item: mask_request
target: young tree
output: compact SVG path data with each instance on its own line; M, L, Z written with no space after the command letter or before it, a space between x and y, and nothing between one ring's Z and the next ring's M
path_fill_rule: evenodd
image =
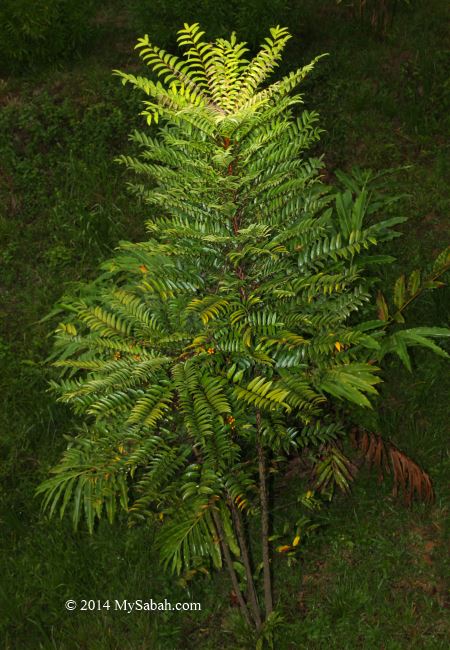
M320 138L315 112L297 112L302 97L294 91L318 59L267 87L261 85L278 64L289 36L285 28L273 28L256 57L247 61L245 45L234 38L207 43L197 23L179 31L179 45L187 49L183 59L169 54L141 38L139 52L158 77L145 78L118 72L123 81L144 92L148 123L162 123L157 135L136 131L131 138L142 151L138 157L120 157L120 162L143 179L129 187L151 210L146 242L124 243L86 295L69 303L70 317L58 327L57 365L66 373L54 388L86 421L48 480L39 487L51 512L71 510L75 526L84 513L90 530L104 513L112 522L118 505L132 515L149 517L158 529L162 562L174 572L191 571L208 564L227 568L245 620L263 635L274 621L270 542L269 471L282 468L291 453L306 448L313 459L317 487L328 490L335 483L346 490L353 470L339 443L349 430L332 405L344 401L368 408L380 380L374 360L400 348L405 359L407 345L425 343L445 355L429 338L447 333L433 328L394 340L384 334L391 320L384 299L379 297L379 317L362 323L372 284L366 270L387 258L370 254L376 245L397 235L392 229L402 218L375 219L389 203L374 191L372 175L340 176L345 186L341 192L326 186L320 178L321 159L305 157L305 151ZM262 558L262 587L254 581L255 557ZM433 281L448 264L448 254L437 262ZM248 521L259 528L259 536L249 535ZM397 313L408 300L406 284ZM411 290L417 294L421 280Z

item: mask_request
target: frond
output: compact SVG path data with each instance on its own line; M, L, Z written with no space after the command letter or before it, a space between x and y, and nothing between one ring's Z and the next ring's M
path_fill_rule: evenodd
M189 91L189 98L194 104L197 98L206 99L202 91L203 78L199 75L195 75L195 69L191 61L183 62L176 56L168 53L149 42L148 34L144 37L139 39L135 49L139 49L139 53L141 57L152 70L157 73L158 77L164 76L164 83L168 84L182 95Z
M316 449L334 443L343 437L345 433L343 425L339 422L330 422L328 418L316 420L304 425L300 430L296 431L296 443L299 447Z
M383 480L384 474L392 475L393 483L392 495L397 496L400 491L403 495L406 506L411 504L415 496L426 503L432 503L434 499L434 492L431 480L428 474L409 457L399 449L391 442L384 439L379 435L372 432L363 431L356 429L353 433L353 443L355 447L362 455L369 468L373 466L377 468L379 480Z
M285 401L290 391L280 387L271 380L267 381L264 376L256 376L245 386L239 385L235 385L233 389L234 396L237 400L245 402L246 404L253 405L263 410L276 410L281 408L287 412L291 412L291 406Z
M44 495L43 508L48 510L51 517L59 507L59 513L62 518L66 511L71 510L73 526L77 528L81 519L85 518L89 531L93 531L95 520L100 519L104 509L110 522L114 520L118 507L128 511L128 499L127 474L124 466L120 445L115 445L113 436L99 439L79 438L65 451L59 464L52 469L52 476L37 487L37 494Z
M287 42L291 37L286 28L278 27L270 29L271 38L266 38L264 43L261 46L261 50L257 55L249 64L243 75L240 88L240 101L237 107L241 107L253 96L255 91L279 63L283 51Z
M344 399L355 403L359 406L371 408L371 404L366 395L378 395L374 386L382 381L375 374L379 369L372 365L354 362L344 364L336 364L317 376L316 383L317 388L334 396L340 399Z
M401 360L408 370L412 371L411 361L408 350L409 347L424 347L445 358L449 358L449 354L432 340L434 338L442 339L450 337L450 329L437 327L419 327L415 328L399 330L385 337L382 342L379 354L380 360L386 355L390 353L395 353Z
M332 494L335 486L339 487L344 492L348 492L352 482L356 473L356 467L345 455L337 445L329 444L324 447L321 451L321 458L315 468L315 488L322 492Z
M162 418L172 405L173 389L171 385L167 383L161 383L158 385L154 385L147 389L143 395L136 401L132 408L127 420L127 425L136 425L140 424L149 429L154 429L159 420Z
M174 573L180 574L182 569L186 570L191 568L201 561L206 559L211 560L216 569L222 567L222 559L219 539L214 524L210 509L214 507L214 503L209 503L207 499L199 499L181 507L171 521L165 523L158 537L158 545L163 566L170 569Z

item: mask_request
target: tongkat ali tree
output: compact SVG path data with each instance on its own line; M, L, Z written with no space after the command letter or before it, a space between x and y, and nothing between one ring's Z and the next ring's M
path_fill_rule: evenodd
M179 30L179 45L186 50L182 58L166 53L142 37L136 47L153 72L149 78L118 72L123 81L144 93L147 122L159 126L131 135L140 155L119 159L138 178L129 188L149 208L148 239L139 243L122 243L117 254L105 266L103 276L79 297L65 303L68 318L58 326L55 365L62 369L62 379L52 384L62 400L87 419L40 490L51 513L71 511L75 526L84 515L92 532L96 519L106 515L112 522L118 508L155 524L163 564L174 572L192 576L197 570L225 565L244 618L266 640L276 622L271 575L270 475L283 471L291 454L307 450L315 483L304 495L304 502L314 502L313 490L347 489L354 469L341 444L351 431L335 404L369 407L380 381L377 363L387 352L397 352L405 361L409 345L426 345L446 355L430 338L447 335L447 330L431 328L402 329L402 308L422 290L438 286L438 277L448 266L448 252L441 255L428 275L397 287L394 318L381 294L372 302L373 266L390 260L371 252L377 245L398 235L392 228L404 219L389 215L393 203L375 190L377 178L369 173L342 177L340 191L325 185L320 177L321 159L305 157L305 151L320 138L316 113L299 110L301 96L294 91L318 60L268 86L262 85L278 64L289 36L286 29L274 27L256 57L246 60L247 48L233 36L208 43L197 24ZM303 533L300 523L282 549L295 550ZM426 478L414 473L418 490ZM363 449L374 451L365 436Z

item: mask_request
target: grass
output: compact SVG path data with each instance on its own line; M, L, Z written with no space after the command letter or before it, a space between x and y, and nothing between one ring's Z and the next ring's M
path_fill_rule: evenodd
M101 28L96 50L87 51L78 62L0 81L0 260L2 269L0 283L1 434L0 521L4 531L0 541L0 638L5 649L140 648L252 648L229 600L229 587L224 575L202 580L185 588L159 570L150 530L102 526L93 537L71 531L70 522L50 522L41 515L33 491L58 456L73 425L73 417L46 393L49 371L43 361L50 352L50 332L58 317L42 322L60 296L91 276L121 238L140 240L146 212L128 198L124 176L113 157L128 150L127 135L140 122L138 99L111 77L111 69L135 66L132 49L136 35L127 13L104 8L97 18ZM447 519L450 501L446 486L450 462L447 448L449 379L445 361L421 352L415 355L413 375L390 362L378 409L367 421L426 467L434 481L437 498L431 509L416 504L410 511L391 497L388 485L380 485L363 473L350 497L340 497L326 510L323 530L306 545L300 562L292 569L279 557L276 595L283 603L286 625L277 643L277 650L300 648L439 649L449 645L448 597L443 577L449 574ZM379 169L404 165L390 189L406 194L398 210L409 217L402 240L395 240L396 266L382 277L387 283L402 270L409 271L431 259L448 239L448 107L449 88L444 65L448 52L444 28L447 4L439 0L401 12L383 43L355 25L331 3L305 3L287 59L291 68L324 51L331 52L305 86L305 106L320 111L326 132L320 144L331 180L335 169L358 165ZM203 613L148 615L141 614L65 612L65 599L150 598L201 601ZM448 325L448 292L432 293L410 311L411 324Z

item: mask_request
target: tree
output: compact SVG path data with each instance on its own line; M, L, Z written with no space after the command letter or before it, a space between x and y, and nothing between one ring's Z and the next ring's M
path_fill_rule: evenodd
M87 420L39 491L51 513L71 511L75 526L84 513L90 530L104 513L112 522L118 506L133 516L150 518L158 529L162 563L174 572L191 574L209 565L227 568L244 618L266 639L278 619L273 606L270 538L269 473L282 470L292 452L307 449L318 490L348 489L354 467L343 452L341 442L350 432L336 405L344 402L368 408L380 379L375 361L398 350L404 359L408 345L424 344L445 355L429 338L449 334L438 328L386 336L391 320L384 296L378 296L379 315L363 320L371 309L372 267L388 259L370 252L379 243L398 236L392 228L403 221L401 217L377 218L393 204L376 190L377 177L367 172L341 176L342 189L327 187L320 178L321 158L305 158L304 153L320 136L315 112L297 112L302 97L292 92L319 59L264 88L262 84L278 64L289 36L285 28L273 28L257 56L248 62L245 45L232 38L208 43L196 23L179 31L179 44L187 50L183 59L170 55L143 38L138 43L141 55L158 77L145 78L118 72L123 81L146 93L144 113L149 124L163 123L157 134L136 131L131 138L142 151L138 157L121 156L120 162L143 179L129 189L151 208L147 241L122 244L100 278L79 297L65 304L70 317L58 327L56 365L64 371L61 381L52 383L60 398ZM449 264L448 252L438 260L432 282ZM254 579L256 557L262 558L262 588ZM405 283L401 300L397 289L398 315L409 300ZM285 549L296 550L302 519ZM258 542L249 532L249 520L259 528ZM416 297L422 282L416 279L410 297ZM314 505L314 495L308 490L303 501Z

